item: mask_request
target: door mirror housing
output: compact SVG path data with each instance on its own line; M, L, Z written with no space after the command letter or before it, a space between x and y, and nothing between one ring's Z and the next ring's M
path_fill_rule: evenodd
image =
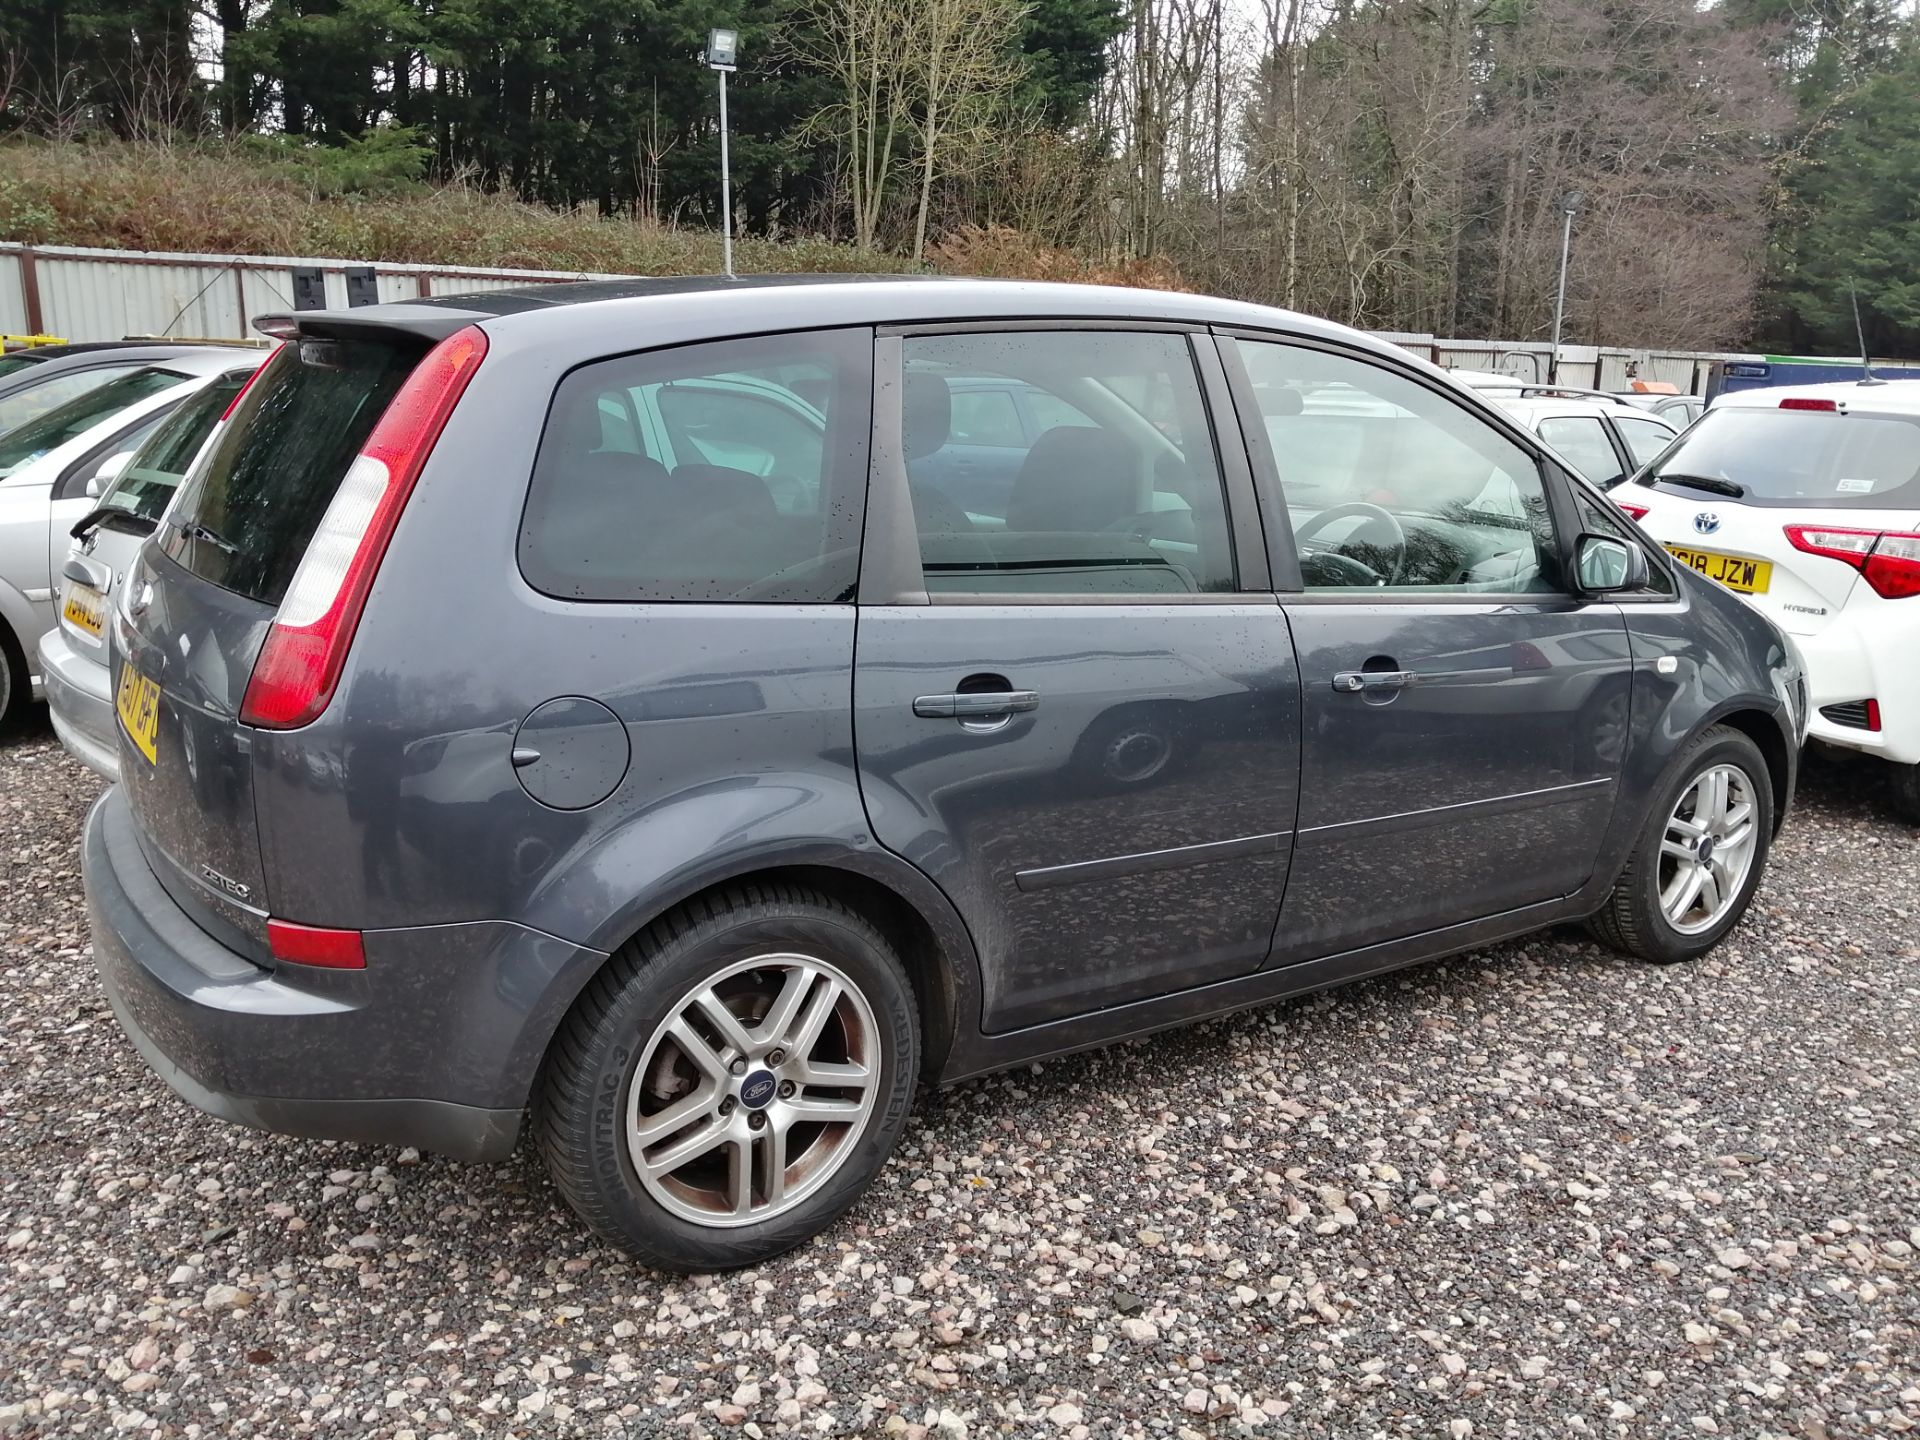
M1640 547L1615 537L1588 533L1580 537L1575 548L1575 572L1579 589L1586 594L1607 594L1644 589L1650 582L1648 558Z
M127 466L134 452L130 450L112 455L101 463L86 483L85 493L88 498L99 498L110 488Z

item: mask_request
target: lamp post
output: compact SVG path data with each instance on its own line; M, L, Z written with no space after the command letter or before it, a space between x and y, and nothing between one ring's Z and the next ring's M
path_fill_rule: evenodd
M1575 215L1583 203L1585 197L1575 190L1564 197L1562 207L1564 219L1562 247L1554 316L1552 347L1549 369L1549 384L1557 384L1569 256L1571 227Z
M723 260L725 273L731 279L734 275L732 252L729 147L727 100L727 76L736 69L738 38L736 30L717 28L711 30L703 57L704 63L718 74L719 98L721 186L723 207Z

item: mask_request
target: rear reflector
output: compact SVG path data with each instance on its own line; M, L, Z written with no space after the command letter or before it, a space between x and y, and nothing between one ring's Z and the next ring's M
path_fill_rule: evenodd
M1839 560L1859 569L1871 588L1883 598L1896 599L1920 595L1920 534L1798 525L1784 527L1791 545L1804 552Z
M1649 512L1649 507L1616 500L1616 506L1630 518L1637 522L1645 517Z
M484 331L469 326L437 344L411 373L375 425L363 449L342 480L293 577L252 672L241 713L243 723L269 729L293 729L315 720L330 702L374 577L418 475L488 347Z
M1780 402L1779 409L1790 410L1837 413L1839 409L1838 403L1830 399L1822 399L1789 397Z
M1882 728L1879 703L1876 698L1824 705L1820 713L1824 718L1837 725L1876 732Z
M365 969L365 957L361 931L302 925L270 918L267 927L270 948L275 958L284 962L324 968L349 969Z

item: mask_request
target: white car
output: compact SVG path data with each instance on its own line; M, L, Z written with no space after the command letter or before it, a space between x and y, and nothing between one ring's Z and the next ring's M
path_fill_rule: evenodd
M1803 654L1811 693L1810 737L1890 761L1894 794L1905 816L1920 824L1920 548L1920 380L1769 388L1722 395L1655 465L1610 493L1619 506L1684 562L1742 594L1792 636Z
M1625 396L1576 389L1536 386L1490 377L1453 372L1488 400L1500 406L1553 447L1581 476L1602 487L1617 483L1659 455L1679 432L1673 421L1647 411Z
M92 389L0 436L0 726L16 716L43 686L36 669L38 640L55 625L54 597L69 546L71 527L91 510L131 451L177 404L231 366L257 359L256 350L208 346L141 366Z

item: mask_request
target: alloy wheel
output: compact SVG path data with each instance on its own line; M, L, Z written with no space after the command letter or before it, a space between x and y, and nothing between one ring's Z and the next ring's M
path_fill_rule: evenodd
M1750 776L1738 766L1722 763L1707 768L1682 791L1667 822L1661 845L1659 883L1661 911L1669 925L1681 935L1697 935L1716 926L1738 901L1753 864L1758 839L1756 806Z
M627 1157L646 1192L673 1215L699 1225L726 1228L760 1223L790 1211L819 1189L848 1160L867 1127L881 1077L880 1033L868 1000L842 970L818 957L776 952L737 962L686 993L650 1036L630 1080L625 1133Z

